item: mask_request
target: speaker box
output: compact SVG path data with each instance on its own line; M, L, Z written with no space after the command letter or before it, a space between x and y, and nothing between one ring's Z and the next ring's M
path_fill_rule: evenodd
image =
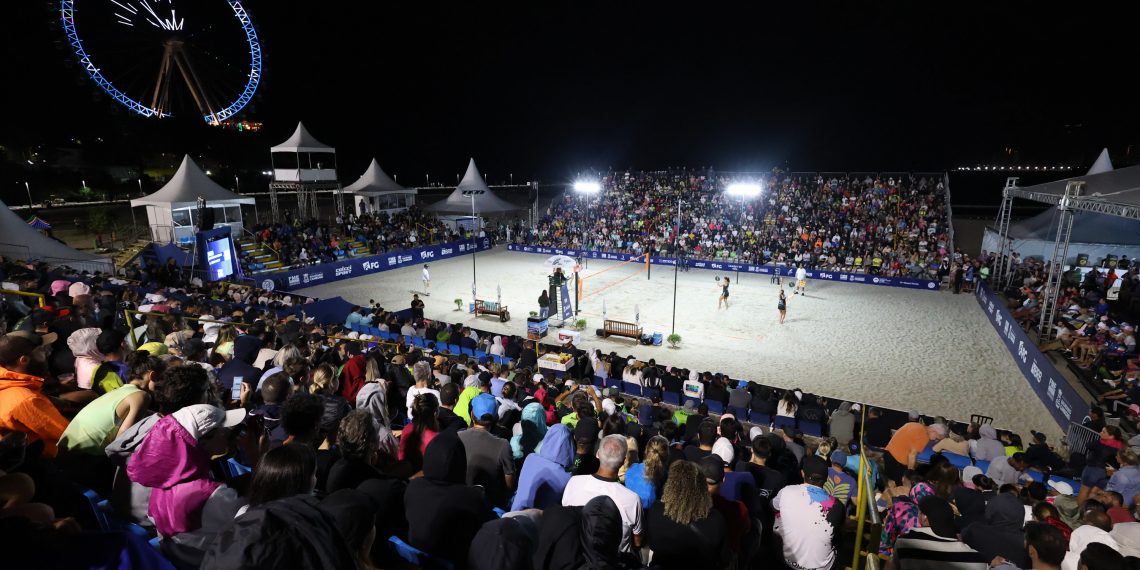
M203 231L207 231L213 229L215 224L215 208L204 208L201 213L200 230Z

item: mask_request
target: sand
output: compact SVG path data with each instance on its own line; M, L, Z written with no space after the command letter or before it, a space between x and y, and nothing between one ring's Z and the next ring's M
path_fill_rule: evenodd
M972 295L821 281L810 281L806 297L789 295L786 323L778 324L777 303L778 288L765 276L731 274L730 307L717 309L719 288L713 279L724 272L694 269L677 277L676 332L683 337L680 348L639 345L628 339L595 337L594 330L601 327L603 298L609 319L633 321L636 303L646 332L670 333L673 307L674 270L655 265L649 280L640 265L591 260L583 275L588 275L579 317L588 321L580 346L693 369L724 372L734 377L783 388L799 387L811 393L899 409L910 409L963 421L976 413L993 417L995 425L1027 435L1030 429L1044 431L1056 442L1063 434L1022 376ZM529 311L538 310L537 299L546 283L545 256L507 251L501 247L476 256L479 297L494 300L497 285L502 289L502 301L511 308L512 320L504 324L489 316L475 317L465 311L471 295L472 267L470 256L431 263L431 297L425 297L425 317L470 325L488 331L524 335ZM303 294L320 297L340 296L363 306L372 298L388 309L408 308L412 291L422 291L418 266L298 290ZM464 311L455 311L454 298L464 298Z

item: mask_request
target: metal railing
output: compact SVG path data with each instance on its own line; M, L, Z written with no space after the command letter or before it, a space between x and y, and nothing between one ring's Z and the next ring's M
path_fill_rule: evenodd
M856 503L858 511L856 519L856 535L852 565L853 569L858 570L860 558L865 556L866 568L872 570L877 570L879 566L877 552L869 551L865 554L862 553L864 529L868 517L873 525L877 525L881 523L878 512L874 486L871 479L872 473L869 460L866 456L864 443L861 439L859 456L860 460L857 484L857 496ZM862 423L866 422L867 406L862 406Z
M1065 439L1071 454L1085 454L1089 447L1093 442L1098 441L1100 436L1098 432L1077 423L1070 422Z
M25 292L16 290L0 289L0 294L37 298L37 306L41 308L45 306L45 296L39 293Z

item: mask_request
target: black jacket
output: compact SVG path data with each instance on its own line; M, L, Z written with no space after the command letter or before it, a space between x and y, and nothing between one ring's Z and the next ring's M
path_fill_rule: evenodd
M356 568L355 558L331 518L318 508L319 501L312 496L298 495L254 507L232 521L212 542L203 559L202 567L213 569L246 569L269 568L279 569L340 568Z

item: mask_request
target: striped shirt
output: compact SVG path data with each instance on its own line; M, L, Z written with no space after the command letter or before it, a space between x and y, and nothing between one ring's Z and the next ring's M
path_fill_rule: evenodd
M902 570L986 570L990 567L987 561L983 560L982 555L956 538L947 538L937 535L928 527L919 527L911 530L897 539L894 552L896 567Z

